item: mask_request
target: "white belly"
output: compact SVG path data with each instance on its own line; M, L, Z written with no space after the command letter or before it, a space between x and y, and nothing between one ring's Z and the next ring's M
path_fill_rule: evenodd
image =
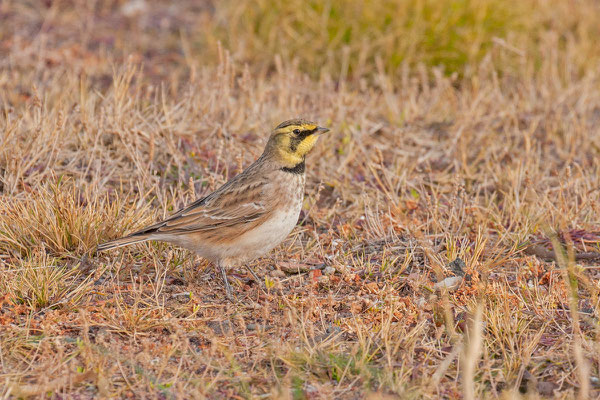
M235 246L231 250L231 254L236 254L237 257L248 260L261 256L271 250L282 242L289 234L293 229L297 223L302 204L301 200L295 207L275 212L270 220L254 229L243 234L235 242Z

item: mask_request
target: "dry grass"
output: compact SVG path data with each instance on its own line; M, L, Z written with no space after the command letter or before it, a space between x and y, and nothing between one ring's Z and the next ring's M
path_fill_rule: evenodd
M171 7L165 23L146 7L137 17L124 16L121 2L77 3L70 8L60 2L35 10L18 2L2 2L0 12L0 90L0 397L69 398L480 398L599 397L598 260L592 258L600 249L600 78L594 60L594 45L585 34L566 39L567 47L547 39L536 44L539 54L499 75L492 58L466 60L473 73L461 81L434 68L404 66L398 75L372 67L369 81L312 79L284 57L268 59L277 67L267 73L259 62L242 65L221 48L215 60L199 58L188 38L169 23L210 17L210 8L188 7L184 14ZM155 242L98 255L91 253L96 244L156 220L220 185L260 155L269 128L285 118L302 115L333 128L309 158L306 203L298 227L281 247L251 265L266 281L262 290L242 268L234 274L238 304L227 304L218 274L205 262L180 249ZM465 275L458 288L444 289L440 283L454 274L450 261L463 259ZM569 49L588 49L590 57L565 57ZM581 2L572 15L584 15L593 3ZM136 22L156 24L157 28L140 30ZM336 269L330 276L320 273L326 265ZM558 261L547 260L554 245ZM592 11L581 22L591 27Z

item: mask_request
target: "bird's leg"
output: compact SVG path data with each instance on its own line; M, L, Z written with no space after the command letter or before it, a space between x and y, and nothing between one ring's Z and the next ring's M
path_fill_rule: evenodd
M246 268L251 274L256 283L260 285L261 281L261 280L251 268L247 265L245 265Z
M217 261L217 266L220 270L222 275L222 277L226 292L226 296L230 302L235 302L235 300L233 296L231 287L228 280L224 263L220 261L218 263Z

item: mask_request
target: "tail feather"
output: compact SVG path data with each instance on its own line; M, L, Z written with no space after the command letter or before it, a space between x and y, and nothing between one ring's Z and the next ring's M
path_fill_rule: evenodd
M111 249L130 245L136 243L144 242L150 240L149 235L136 235L132 235L113 240L99 245L98 244L97 251L103 251Z

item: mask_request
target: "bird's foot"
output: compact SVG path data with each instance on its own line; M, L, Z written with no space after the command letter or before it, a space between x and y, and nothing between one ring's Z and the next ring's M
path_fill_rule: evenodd
M246 265L246 269L249 271L252 276L254 281L258 284L260 285L263 281L264 280L261 280L251 268Z
M235 304L236 300L233 294L233 291L227 277L226 270L224 266L220 263L219 262L218 266L221 272L226 294L227 299L231 302Z
M225 287L226 291L226 296L228 300L232 303L236 303L237 301L237 300L233 294L233 292L229 283L226 283Z

